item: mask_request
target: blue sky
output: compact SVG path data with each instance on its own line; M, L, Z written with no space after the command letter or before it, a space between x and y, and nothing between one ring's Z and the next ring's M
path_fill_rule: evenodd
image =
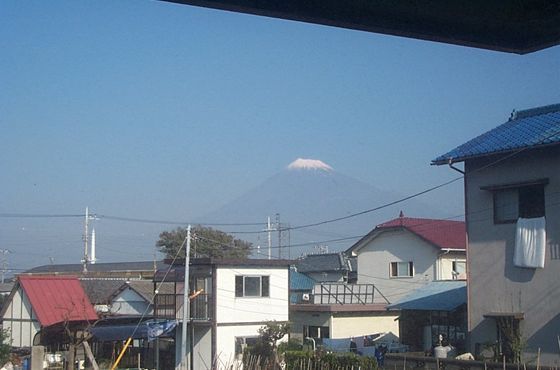
M86 205L101 214L154 219L189 220L214 209L250 189L300 157L321 159L338 171L385 189L390 189L406 195L457 176L449 169L429 166L430 159L505 121L512 110L560 102L560 47L556 47L523 56L166 3L154 1L24 2L7 0L0 2L0 106L2 190L0 213L82 213ZM58 262L78 262L80 256L81 220L66 219L32 220L3 218L0 223L0 248L10 248L10 266L15 269L48 263L51 256ZM129 259L132 252L138 260L151 258L158 230L154 226L122 224L105 227L107 232L97 237L107 245L119 245L104 252L104 261ZM427 201L445 204L451 213L462 212L462 185L458 183L425 197Z

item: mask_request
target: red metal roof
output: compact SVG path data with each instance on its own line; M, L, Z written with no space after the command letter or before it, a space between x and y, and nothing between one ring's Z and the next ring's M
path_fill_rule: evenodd
M394 228L401 227L405 228L438 247L442 249L457 249L466 250L466 231L465 222L461 221L455 221L432 219L400 217L381 224L376 227L376 230L387 228Z
M62 277L44 276L20 276L19 281L32 306L34 312L42 326L47 326L68 321L96 321L98 317L93 307L85 293L77 277L67 276Z

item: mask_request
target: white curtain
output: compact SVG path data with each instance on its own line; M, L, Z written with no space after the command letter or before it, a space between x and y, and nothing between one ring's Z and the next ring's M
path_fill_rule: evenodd
M532 268L544 268L546 244L546 232L545 217L541 217L539 218L529 218L531 219L518 218L517 225L514 254L514 265L519 267Z

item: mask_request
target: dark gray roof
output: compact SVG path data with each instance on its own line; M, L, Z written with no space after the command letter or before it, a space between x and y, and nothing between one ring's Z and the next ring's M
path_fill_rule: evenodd
M298 272L304 273L317 272L340 271L349 271L349 266L346 259L342 253L329 253L327 254L314 254L305 256L304 258L297 261L295 265Z
M80 280L80 282L92 304L109 304L111 300L112 295L117 291L124 285L126 284L126 280L112 279L90 279L86 280Z
M8 282L6 283L0 283L0 293L10 293L13 288L14 284L14 282Z
M88 264L87 267L88 272L147 272L154 271L154 261L140 261L138 262L120 262L104 263ZM74 273L78 274L82 273L83 268L83 264L56 264L52 265L44 265L32 268L24 272L26 274L36 274L45 273L49 274L54 273ZM164 268L165 264L162 260L155 263L157 269Z

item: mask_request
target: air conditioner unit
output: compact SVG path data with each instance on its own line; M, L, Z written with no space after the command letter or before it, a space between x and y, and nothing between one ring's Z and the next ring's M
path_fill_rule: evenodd
M310 299L310 294L308 293L303 293L302 296L302 300L305 301L309 301Z

